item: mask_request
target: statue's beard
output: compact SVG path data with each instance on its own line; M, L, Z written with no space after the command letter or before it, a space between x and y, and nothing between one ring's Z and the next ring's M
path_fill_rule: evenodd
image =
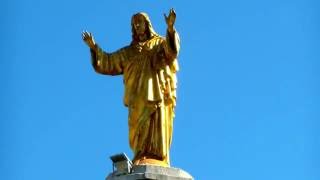
M148 39L148 37L146 33L140 33L142 34L138 34L138 39L140 42L144 41Z

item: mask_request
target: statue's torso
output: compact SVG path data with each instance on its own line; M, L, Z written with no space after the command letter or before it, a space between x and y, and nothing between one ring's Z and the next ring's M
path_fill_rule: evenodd
M124 100L126 105L130 105L131 103L136 101L136 98L146 98L148 97L154 100L160 100L162 97L150 97L153 96L159 96L160 90L161 79L158 75L161 70L161 66L164 66L164 56L163 43L164 39L161 37L155 37L147 41L136 44L130 45L126 50L126 60L124 64L124 72L123 70L125 89L125 95Z

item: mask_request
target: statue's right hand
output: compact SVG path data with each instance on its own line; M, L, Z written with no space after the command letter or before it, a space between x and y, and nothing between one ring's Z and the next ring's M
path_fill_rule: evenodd
M82 33L82 37L84 41L91 49L95 49L96 46L94 45L96 45L93 37L92 34L86 31L83 31Z

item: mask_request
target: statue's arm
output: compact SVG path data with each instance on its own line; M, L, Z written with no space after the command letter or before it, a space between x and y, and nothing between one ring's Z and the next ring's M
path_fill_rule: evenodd
M165 50L168 57L170 57L170 59L175 59L177 56L179 52L180 48L180 41L179 36L175 29L172 30L174 31L169 32L167 29L166 40L166 46Z
M123 73L123 67L125 58L126 59L125 55L126 53L124 49L121 49L113 53L109 53L105 52L100 48L98 44L96 44L93 37L91 33L85 31L82 34L83 39L90 49L91 55L91 61L94 69L97 73L109 75L118 75Z
M94 49L90 49L91 55L91 60L93 67L97 73L108 75L119 75L123 74L123 68L125 59L125 50L121 49L117 51L112 53L108 53L104 51L96 44L96 46Z
M174 27L175 20L176 18L176 14L174 10L172 9L171 9L168 16L164 15L165 16L165 20L167 24L167 31L165 43L165 48L166 56L170 59L175 59L177 56L179 52L180 46L180 41L179 36L175 28Z

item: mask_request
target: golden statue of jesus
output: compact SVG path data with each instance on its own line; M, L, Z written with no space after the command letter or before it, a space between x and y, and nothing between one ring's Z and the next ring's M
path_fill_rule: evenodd
M174 110L176 103L176 94L177 82L176 73L178 70L177 56L180 48L179 37L174 27L176 16L175 10L171 9L168 16L164 15L167 26L167 32L166 37L162 37L155 32L152 26L150 19L146 13L138 13L133 15L131 20L132 32L132 42L128 45L112 53L108 53L102 50L95 42L92 34L86 31L82 33L83 39L90 49L92 62L93 67L97 73L108 75L123 75L125 87L124 104L129 108L129 118L128 122L129 128L129 140L130 146L134 153L133 163L137 165L147 164L165 166L170 166L169 155L169 150L172 139L172 132L173 126Z

